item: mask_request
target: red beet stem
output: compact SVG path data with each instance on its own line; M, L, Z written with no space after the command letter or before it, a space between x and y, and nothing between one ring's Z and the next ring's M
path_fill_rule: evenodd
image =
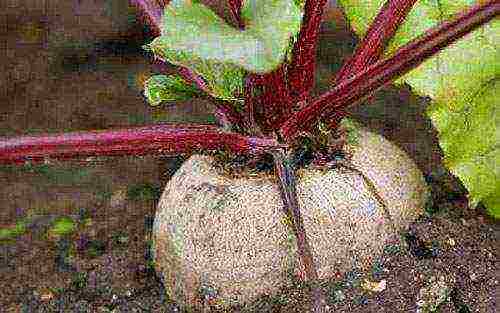
M236 111L230 101L222 100L214 98L210 98L212 103L217 107L216 111L218 114L216 118L222 114L227 121L243 130L248 132L252 132L252 127L248 122L243 115Z
M372 23L361 42L360 42L351 58L345 63L335 77L335 83L339 83L343 80L347 79L364 70L367 66L372 64L379 60L382 56L387 43L393 38L398 28L404 21L407 15L417 0L389 0L384 5Z
M269 73L261 74L255 74L251 73L248 75L249 83L245 85L245 107L253 106L255 113L255 120L258 126L266 133L271 132L279 128L279 126L285 122L291 112L292 102L289 92L287 81L285 76L286 68L286 64L282 64L275 70Z
M291 227L297 240L298 253L308 280L312 283L312 292L314 300L312 312L326 312L326 303L325 296L317 283L318 275L311 248L308 242L303 220L298 203L296 191L296 179L294 171L290 161L290 156L286 154L284 150L275 150L273 153L275 167L275 171L279 179L279 185L280 193L283 203L283 208L285 215L291 220Z
M273 72L260 75L254 74L250 74L251 78L251 83L246 92L251 94L245 98L250 102L254 104L256 113L256 120L259 126L266 132L271 132L277 129L285 122L292 111L295 104L307 98L314 85L317 37L324 7L327 0L307 0L304 7L304 15L297 41L294 46L292 54L292 61L290 65L283 64ZM261 89L261 92L254 92Z
M152 0L131 0L131 3L139 8L146 20L155 35L159 35L161 33L161 29L160 24L164 6L170 1L166 0L162 0L158 1Z
M238 154L246 153L259 154L277 147L285 147L272 138L264 138L248 137L237 133L225 132L212 125L165 125L159 125L113 130L61 133L63 134L31 136L25 136L6 139L0 141L0 163L22 163L26 161L41 161L45 158L65 159L70 158L94 156L115 156L156 154L173 155L206 150L225 149Z
M231 14L233 19L241 30L244 28L244 24L241 18L241 16L242 0L228 0L228 2Z
M290 91L294 99L293 103L305 100L308 96L313 87L315 76L316 54L317 39L325 5L328 0L307 0L304 7L304 14L301 27L297 41L294 46L292 56L292 61L288 69L288 78Z
M190 69L186 67L179 66L178 68L178 72L185 80L194 84L201 90L207 93L211 92L210 91L209 88L206 84L202 77L198 75L193 71ZM157 57L157 59L161 61L166 63L166 61L161 59Z
M389 41L393 38L398 28L404 21L416 1L417 0L389 0L383 6L369 28L364 37L357 47L350 59L345 62L334 78L332 84L336 85L362 71L368 66L373 64L380 59L383 55L384 50ZM344 110L340 110L328 118L329 128L336 129L342 117L348 115Z
M450 21L443 22L439 26L432 28L423 35L400 48L392 57L378 62L352 78L337 85L334 89L321 95L300 111L294 114L280 129L281 135L287 142L296 137L300 132L309 130L318 122L320 118L327 117L347 107L358 103L375 92L385 84L403 75L418 66L445 47L499 15L500 11L500 3L495 0L476 5Z

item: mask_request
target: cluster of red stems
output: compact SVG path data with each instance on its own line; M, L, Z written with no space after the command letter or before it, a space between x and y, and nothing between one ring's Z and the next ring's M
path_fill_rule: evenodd
M93 156L140 155L150 154L163 155L173 155L195 151L226 149L238 154L250 154L257 155L279 148L286 148L301 134L307 133L321 120L326 122L334 129L342 117L346 115L345 107L359 103L376 92L381 87L411 70L448 45L497 16L500 10L498 1L483 1L452 19L437 26L402 47L389 58L382 59L384 49L417 0L387 0L355 51L332 80L335 88L315 98L310 98L315 76L316 47L320 25L327 0L306 0L300 33L294 45L291 64L284 63L272 72L264 74L248 74L245 83L245 114L238 113L229 104L222 101L215 101L217 118L239 127L244 133L223 131L214 125L195 125L189 124L157 125L124 129L66 133L55 135L25 136L0 139L0 163L12 163L39 162L47 158L62 159ZM133 0L154 33L159 35L163 7L168 4L169 0ZM235 27L244 28L240 15L242 0L227 0ZM179 75L204 90L203 80L187 68L179 68Z

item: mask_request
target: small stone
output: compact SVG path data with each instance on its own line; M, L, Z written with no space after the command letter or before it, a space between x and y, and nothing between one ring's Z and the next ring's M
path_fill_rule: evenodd
M129 239L128 235L121 233L119 233L115 238L117 244L121 244L123 245L127 243L128 243Z
M334 293L334 300L338 302L340 302L344 301L346 297L345 296L344 292L341 290L336 290Z
M41 300L43 301L47 301L51 300L54 296L52 292L48 291L47 291L43 293L42 293L40 297Z
M167 306L167 310L168 308L167 312L170 312L175 313L180 312L180 310L178 306L174 304L170 304L168 305Z
M386 289L386 281L385 279L378 282L374 282L367 280L364 281L362 285L362 288L366 290L377 292L380 292Z
M8 309L8 312L22 312L21 309L22 308L21 304L11 304Z
M365 305L368 304L368 300L365 296L362 295L358 296L355 300L355 302L361 305Z
M477 279L477 274L475 273L470 273L470 276L469 274L471 281L476 281Z
M387 244L389 245L385 246L384 251L386 253L392 255L398 254L401 250L401 248L399 244L395 243L396 244Z
M126 189L122 189L124 188L118 190L113 193L110 199L110 205L113 209L114 208L120 207L124 205L126 201L127 195Z
M437 276L432 276L428 281L427 285L421 289L420 289L417 301L416 303L418 307L417 309L417 313L430 312L434 312L441 304L447 300L451 292L451 288L449 284L455 281L452 279L448 279L443 276L435 277Z

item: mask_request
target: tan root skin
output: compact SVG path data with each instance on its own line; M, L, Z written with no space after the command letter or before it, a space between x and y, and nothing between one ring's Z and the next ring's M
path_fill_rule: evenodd
M167 185L159 204L154 226L155 259L157 271L163 275L165 286L171 298L184 307L202 307L199 291L202 285L214 291L214 298L210 303L217 303L224 306L251 301L259 295L276 293L291 280L289 274L302 272L298 259L294 236L286 225L287 221L283 212L279 190L274 180L264 176L255 178L232 178L220 175L212 164L213 158L206 156L194 155L184 163ZM357 144L346 147L352 154L351 163L371 181L388 208L384 211L373 190L365 182L360 174L341 167L325 171L316 169L302 169L298 171L297 195L306 230L320 278L332 277L336 271L346 271L356 267L368 269L375 258L380 255L386 240L394 233L393 223L397 230L404 229L422 212L428 193L422 174L404 152L380 136L359 128ZM385 211L390 215L390 223Z

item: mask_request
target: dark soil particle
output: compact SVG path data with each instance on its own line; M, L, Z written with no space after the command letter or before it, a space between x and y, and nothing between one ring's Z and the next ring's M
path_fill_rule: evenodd
M405 242L408 246L410 253L415 257L421 260L424 259L432 258L437 256L437 251L424 242L420 239L414 234L409 232L404 235Z

